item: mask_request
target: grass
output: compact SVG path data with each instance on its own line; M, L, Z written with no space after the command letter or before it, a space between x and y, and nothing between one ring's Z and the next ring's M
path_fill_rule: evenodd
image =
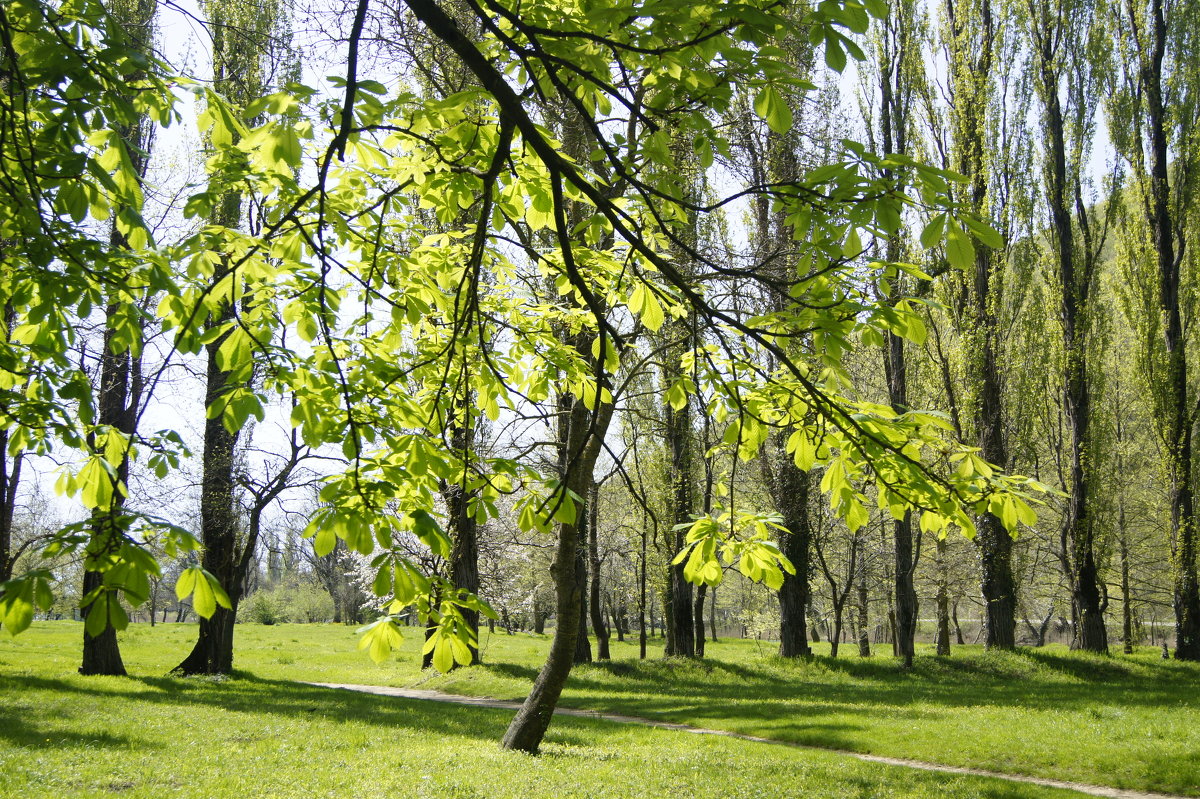
M378 667L355 650L354 630L335 626L238 627L237 679L220 682L162 676L186 654L196 630L191 625L135 626L123 634L122 649L133 679L77 677L80 626L72 623L40 623L17 639L0 638L0 796L64 796L116 792L131 796L365 796L383 794L448 797L655 796L686 793L698 796L1049 797L1073 793L970 777L941 775L864 763L842 756L578 719L556 719L541 758L505 753L495 746L512 712L384 699L295 685L294 680L406 685L505 698L523 697L548 642L541 636L484 635L486 665L442 676L419 672L415 658L419 635L410 635L398 657ZM704 662L637 660L633 646L616 645L613 662L576 669L562 704L685 722L786 740L993 770L1200 796L1200 668L1152 656L1099 658L1053 649L1000 654L960 648L950 660L922 656L908 673L887 657L785 662L753 642L729 641L712 645Z

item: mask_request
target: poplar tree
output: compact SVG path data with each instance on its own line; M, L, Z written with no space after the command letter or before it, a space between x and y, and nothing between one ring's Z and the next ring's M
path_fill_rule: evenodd
M1077 647L1094 652L1108 652L1095 543L1094 490L1100 455L1093 428L1093 392L1088 353L1093 349L1093 304L1112 202L1096 207L1085 201L1086 174L1095 128L1095 115L1107 73L1105 31L1098 21L1101 9L1090 0L1027 0L1025 23L1031 49L1036 94L1041 106L1041 161L1046 209L1050 218L1049 239L1054 265L1051 283L1056 289L1063 350L1062 399L1070 438L1065 444L1069 461L1066 510L1060 527L1060 553L1071 591Z
M1195 0L1152 0L1141 2L1114 3L1111 13L1117 24L1117 53L1122 85L1111 96L1109 129L1114 145L1129 166L1133 179L1126 195L1132 213L1142 220L1125 234L1135 242L1132 271L1147 270L1153 298L1148 317L1135 320L1142 338L1142 369L1159 434L1170 509L1170 538L1177 659L1200 660L1200 583L1197 576L1197 518L1194 491L1196 399L1188 381L1195 360L1189 357L1184 307L1194 271L1200 178L1200 28L1195 24L1200 8Z
M219 262L209 288L218 305L209 327L210 335L206 345L205 400L206 417L201 462L200 532L204 548L201 562L204 569L216 578L222 591L215 593L213 612L200 620L197 640L193 648L175 670L183 674L226 674L232 671L236 613L257 542L248 532L239 536L241 524L237 502L236 455L242 427L228 418L224 408L249 391L255 363L231 364L226 344L241 326L239 307L254 301L241 276L231 268L237 253L216 251L212 255ZM212 35L213 88L238 109L243 109L265 92L271 38L279 34L281 7L269 0L208 0L207 7ZM246 195L238 185L216 185L210 222L215 227L236 232L246 227ZM238 145L236 134L230 136L233 146Z

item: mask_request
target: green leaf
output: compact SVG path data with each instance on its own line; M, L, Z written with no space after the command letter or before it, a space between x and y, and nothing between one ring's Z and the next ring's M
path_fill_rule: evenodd
M102 634L109 624L109 592L100 590L88 606L85 624L85 631L88 636L94 638Z
M359 650L369 649L369 654L374 663L382 663L402 642L402 633L391 617L383 617L377 621L356 631L361 635L358 645Z
M653 332L657 332L662 326L665 320L664 312L653 290L644 284L639 283L631 294L629 301L629 309L635 314L639 315L644 326Z
M672 383L666 394L667 401L672 409L679 412L687 406L689 398L683 378Z
M847 58L840 36L831 30L825 40L825 61L827 66L836 72L840 73L845 69L847 62Z
M436 643L433 649L432 665L440 672L447 673L453 668L454 664L453 649L447 635L439 630L435 635Z
M923 229L920 238L920 242L923 247L927 249L932 249L941 241L946 219L945 213L933 216Z
M767 84L760 91L754 100L754 108L759 117L765 120L771 130L778 134L782 135L790 131L793 125L793 117L791 109L773 85Z
M204 618L211 618L218 605L227 609L232 609L231 602L227 594L215 576L201 567L193 566L182 572L176 586L177 597L182 600L190 593L192 597L193 607L197 614Z
M994 249L998 249L1004 247L1004 238L992 226L970 214L964 214L960 219L982 244Z
M452 543L435 519L426 511L418 509L410 513L413 523L413 530L417 537L437 555L443 558L447 558L451 556Z
M76 484L79 489L82 502L87 508L106 509L111 505L113 494L113 480L102 457L94 455L88 459L87 463L76 477Z
M0 597L0 622L9 633L15 636L29 627L33 619L34 611L34 589L31 581L26 579L14 579L3 584L3 593Z
M195 567L191 567L182 571L177 580L176 587L176 593L177 599L182 600L191 594L194 590L197 579L199 575L199 569Z
M974 266L975 258L975 248L970 238L953 220L949 220L946 238L946 253L951 266L963 270L968 270Z

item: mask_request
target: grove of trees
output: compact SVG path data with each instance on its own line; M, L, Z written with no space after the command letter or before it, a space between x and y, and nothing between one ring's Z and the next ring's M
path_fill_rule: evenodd
M235 660L235 619L367 621L361 645L383 660L409 624L423 630L427 663L443 671L480 660L480 624L551 632L549 655L503 745L536 752L573 663L608 656L610 637L663 635L666 656L700 657L719 626L777 638L782 657L810 656L813 638L852 639L864 656L883 640L910 666L922 628L945 656L973 617L988 648L1044 643L1055 624L1082 650L1172 641L1176 658L1200 660L1195 483L1197 237L1200 233L1200 7L1197 0L826 0L820 3L576 0L360 0L301 8L281 0L206 0L189 18L205 36L182 43L180 7L151 0L10 0L0 7L0 444L0 624L14 634L67 603L83 614L82 674L124 674L117 634L135 612L164 613L163 584L199 616L197 641L178 673L229 673Z

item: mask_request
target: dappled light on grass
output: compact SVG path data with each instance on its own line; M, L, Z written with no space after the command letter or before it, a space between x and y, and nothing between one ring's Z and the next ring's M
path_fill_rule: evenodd
M191 625L132 626L121 642L132 678L78 679L70 656L78 625L40 622L18 639L0 639L0 761L19 764L1 776L0 795L70 795L105 790L110 778L135 783L131 795L168 795L201 784L200 794L359 795L371 785L371 761L401 759L387 791L417 796L660 796L684 791L699 796L1053 796L1048 789L904 772L826 755L571 718L555 719L540 759L500 753L496 745L512 712L373 697L294 684L298 680L406 686L514 700L523 698L548 643L545 636L482 634L485 664L440 675L419 670L419 631L408 630L399 654L378 667L357 651L353 628L331 625L239 625L235 679L224 681L163 677L190 639ZM1079 655L1060 647L1004 653L959 646L952 658L937 659L920 649L913 669L905 671L892 657L784 660L752 641L711 642L704 661L636 657L636 645L613 642L615 660L575 669L561 704L727 730L798 743L1067 780L1200 796L1200 667L1162 659L1152 650L1131 658ZM456 757L485 771L464 775L450 764ZM713 777L711 763L739 763ZM119 766L111 778L105 764L114 757Z

